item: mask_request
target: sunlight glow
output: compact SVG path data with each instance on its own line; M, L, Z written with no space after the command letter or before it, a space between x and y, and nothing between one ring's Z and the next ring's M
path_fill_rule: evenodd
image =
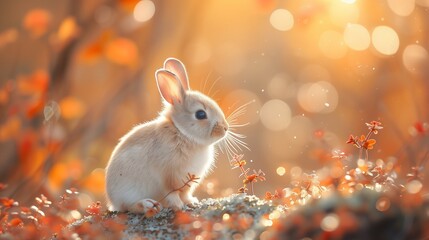
M350 23L354 23L358 22L360 14L359 8L356 5L344 2L336 1L332 1L329 10L329 16L332 23L340 27L344 27L346 24Z
M348 50L345 43L344 44L343 36L342 34L336 31L330 30L323 32L320 37L319 42L319 47L323 54L327 57L333 59L339 59L345 56Z

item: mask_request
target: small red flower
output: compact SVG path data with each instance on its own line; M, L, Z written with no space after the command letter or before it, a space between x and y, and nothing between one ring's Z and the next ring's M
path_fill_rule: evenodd
M246 186L244 186L238 189L239 194L240 193L247 193L248 189L247 190Z
M429 128L428 123L419 121L415 123L413 127L415 131L417 134L421 134L421 135L425 134L426 130L427 132Z
M282 191L278 192L280 191L274 190L276 191L272 194L271 192L266 192L265 195L265 200L273 200L280 199L284 197L284 195Z
M9 198L0 198L0 204L4 206L5 208L9 208L14 206L15 205L15 201L13 199Z
M333 150L332 153L332 158L341 159L343 159L347 157L346 155L343 151L336 149L338 150Z
M320 139L322 139L324 136L324 131L322 130L317 130L313 133L315 137L315 138Z
M355 138L353 135L350 135L348 140L345 142L348 144L352 144L358 147L359 147L359 145L357 141L358 141L356 136Z
M260 169L257 173L254 169L254 174L248 175L243 181L244 185L245 184L256 182L259 180L260 181L264 181L266 180L265 175L265 173L261 170Z
M89 214L92 215L99 215L101 212L101 203L102 202L98 201L94 203L93 203L87 207L85 211Z
M375 121L371 121L370 123L366 123L367 126L369 130L373 132L374 134L378 134L378 130L380 130L384 128L381 126L381 122Z
M9 226L14 227L23 226L23 221L19 218L14 218L10 220L8 224Z

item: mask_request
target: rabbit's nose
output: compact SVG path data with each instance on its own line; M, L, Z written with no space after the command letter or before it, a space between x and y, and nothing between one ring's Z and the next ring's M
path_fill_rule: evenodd
M219 124L223 129L225 132L229 129L229 126L227 122L222 122L224 123Z

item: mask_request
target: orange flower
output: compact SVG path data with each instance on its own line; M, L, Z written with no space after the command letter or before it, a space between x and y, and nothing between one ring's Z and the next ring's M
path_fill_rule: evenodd
M370 139L366 141L365 141L362 146L364 148L370 150L368 149L373 149L374 145L376 144L376 140L374 139Z

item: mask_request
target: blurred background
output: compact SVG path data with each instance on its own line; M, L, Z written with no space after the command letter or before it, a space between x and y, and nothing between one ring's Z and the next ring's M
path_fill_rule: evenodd
M96 200L104 201L104 168L118 139L135 125L155 118L162 107L153 74L168 56L179 58L187 67L191 88L205 93L217 101L226 114L243 104L253 100L239 121L250 125L237 130L245 136L250 149L242 151L250 169L265 171L267 180L255 184L255 194L262 196L265 192L284 188L290 181L290 176L318 169L332 161L332 150L344 151L351 165L357 159L358 151L345 143L350 134L367 134L365 123L374 120L382 122L384 129L376 136L377 144L369 154L370 159L393 159L406 170L420 163L428 149L429 87L429 0L306 0L286 1L264 0L169 1L165 0L30 0L1 1L0 15L0 181L9 185L5 193L21 201L29 201L41 193L56 198L64 189L75 187L80 191L83 207ZM214 170L197 191L198 197L217 197L231 194L243 185L239 170L231 168L226 155L220 153Z

